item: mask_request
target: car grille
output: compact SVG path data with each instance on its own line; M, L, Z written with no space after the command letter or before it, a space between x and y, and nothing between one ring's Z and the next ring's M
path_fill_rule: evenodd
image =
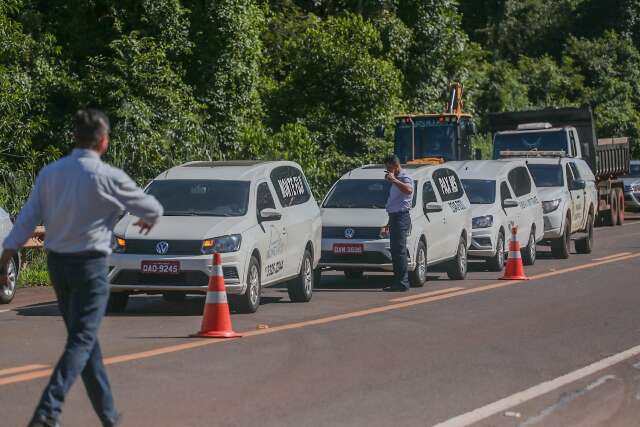
M361 254L335 254L330 251L322 251L321 258L321 263L342 263L365 264L387 264L391 262L391 259L382 253L378 252L365 252Z
M330 238L345 239L345 229L350 228L354 230L353 239L380 239L380 235L381 227L322 227L322 238Z
M200 271L194 271L182 272L176 275L164 275L144 274L135 270L122 270L112 279L112 283L120 285L136 286L137 285L177 286L207 286L209 278L206 274Z
M164 255L201 255L202 242L197 240L156 240L134 239L126 239L125 253L132 254L152 254L157 255L156 245L160 242L164 242L168 243L168 251Z

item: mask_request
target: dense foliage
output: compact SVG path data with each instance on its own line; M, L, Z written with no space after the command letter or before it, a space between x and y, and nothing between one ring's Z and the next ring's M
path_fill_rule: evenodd
M442 110L446 85L455 79L465 84L466 108L475 114L482 132L486 112L538 107L593 105L601 134L631 136L635 154L640 155L640 0L304 0L0 0L0 204L16 213L40 167L70 151L69 120L76 109L87 104L105 109L112 120L112 147L107 158L144 183L164 169L187 160L248 158L289 159L302 163L318 196L323 194L339 174L356 165L377 160L391 149L393 115L402 111ZM375 129L385 126L385 138L376 137Z

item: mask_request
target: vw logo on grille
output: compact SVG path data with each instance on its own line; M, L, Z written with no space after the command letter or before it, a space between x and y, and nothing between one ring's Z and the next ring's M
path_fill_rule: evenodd
M164 241L161 241L157 243L155 248L157 253L158 254L163 255L167 253L169 249L169 245L168 242Z
M345 238L350 239L354 237L355 235L355 230L352 228L347 228L344 230L344 234Z

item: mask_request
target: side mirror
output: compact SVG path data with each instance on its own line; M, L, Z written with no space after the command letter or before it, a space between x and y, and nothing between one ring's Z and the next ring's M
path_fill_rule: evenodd
M570 190L584 190L586 187L586 181L582 179L575 179L572 183L570 187L571 187Z
M428 202L430 203L426 203L424 209L425 213L433 213L442 212L443 208L441 204L433 202Z
M516 200L510 199L505 199L502 204L502 207L505 208L513 208L518 207L518 203Z
M281 219L283 215L279 212L273 209L264 209L259 212L259 221L261 222L272 221L276 221Z

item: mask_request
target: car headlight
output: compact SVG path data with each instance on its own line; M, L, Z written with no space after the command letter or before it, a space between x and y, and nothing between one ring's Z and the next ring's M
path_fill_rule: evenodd
M126 241L124 238L114 235L114 237L112 247L113 252L118 253L124 253L126 248Z
M493 224L493 216L491 215L485 215L487 216L474 217L472 220L472 227L473 229L482 228L487 228L492 226Z
M237 234L232 235L228 235L204 240L202 246L201 250L203 254L224 253L229 252L234 252L240 250L241 240L241 235Z
M555 199L553 200L547 201L543 201L542 204L543 209L543 213L549 213L554 211L559 207L561 200L562 199Z
M380 239L388 239L390 236L389 226L387 225L386 225L382 227L379 234Z

